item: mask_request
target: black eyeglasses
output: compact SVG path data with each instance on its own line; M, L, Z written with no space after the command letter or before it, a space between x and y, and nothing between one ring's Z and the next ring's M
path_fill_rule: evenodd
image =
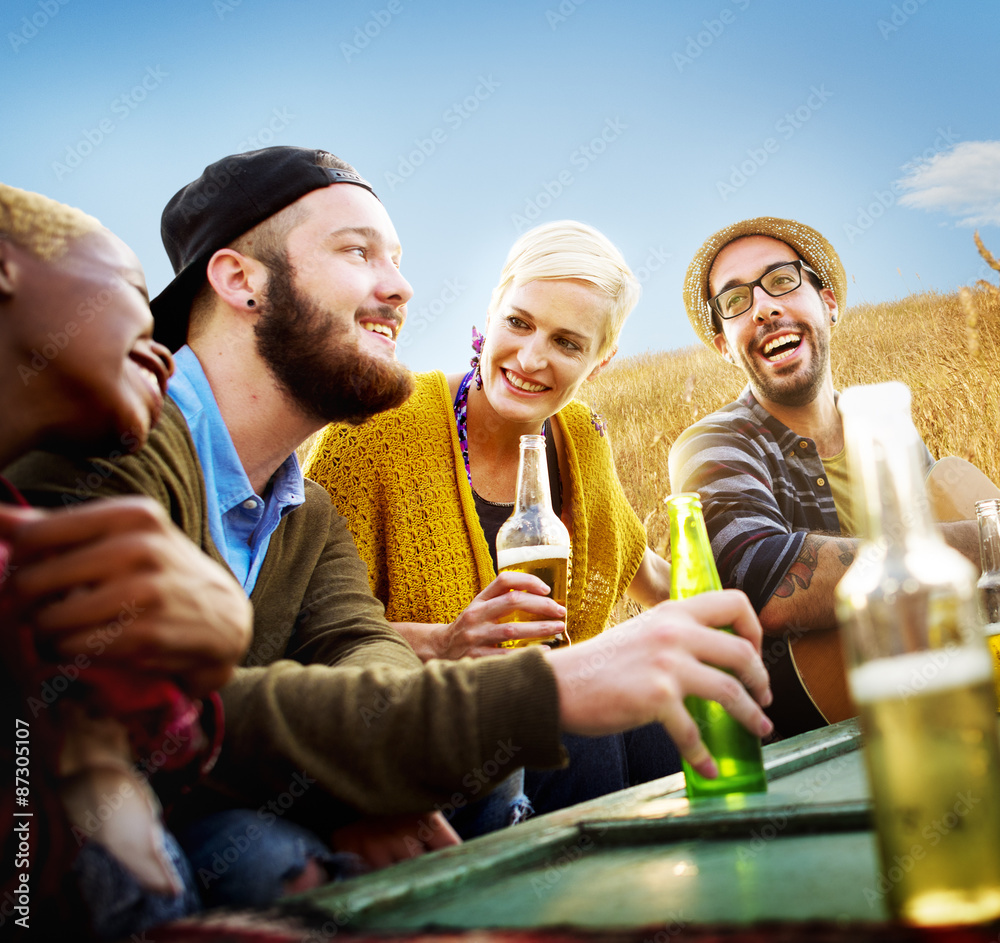
M754 287L760 286L769 296L779 297L795 290L802 284L802 269L819 279L816 273L801 259L777 265L764 273L761 277L750 283L738 285L728 289L709 299L709 304L722 319L729 319L737 317L752 307Z

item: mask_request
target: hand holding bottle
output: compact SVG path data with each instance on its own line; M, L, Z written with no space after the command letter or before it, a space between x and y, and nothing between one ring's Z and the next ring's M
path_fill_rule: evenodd
M567 732L597 737L657 721L663 724L684 758L701 776L711 779L718 771L697 724L685 707L685 698L691 695L723 704L730 715L757 737L769 734L774 727L761 708L771 703L770 681L760 656L761 626L746 596L737 590L721 590L682 601L666 601L596 637L562 650L547 652L558 686L561 723ZM732 626L732 633L719 631L717 626Z

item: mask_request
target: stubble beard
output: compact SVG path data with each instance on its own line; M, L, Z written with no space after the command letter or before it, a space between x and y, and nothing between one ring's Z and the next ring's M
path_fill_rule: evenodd
M259 316L254 328L258 353L289 399L305 414L323 423L340 422L358 425L380 412L402 405L412 393L414 382L412 372L394 359L371 356L360 351L349 329L338 327L313 300L300 293L294 283L294 272L285 258L266 260L270 273ZM397 318L393 310L370 311L371 318Z
M801 344L811 344L812 348L811 364L808 373L789 383L764 375L753 354L742 353L743 368L758 399L763 398L778 405L795 408L807 405L817 397L825 379L829 362L829 346L827 338L819 335L811 329L806 329L796 326L802 333ZM769 327L769 333L774 333L774 327Z

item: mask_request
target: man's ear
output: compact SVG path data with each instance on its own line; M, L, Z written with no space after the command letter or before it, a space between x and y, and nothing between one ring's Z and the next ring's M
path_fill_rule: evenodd
M17 265L12 252L12 243L0 236L0 297L7 299L12 297L16 294L17 276Z
M833 324L837 321L839 314L839 309L836 297L832 290L825 287L819 290L819 294L826 307L828 316Z
M611 350L591 372L587 377L587 381L592 380L598 376L608 364L617 352L617 346Z
M262 263L231 248L223 248L215 252L208 262L206 274L208 281L217 295L231 307L241 310L253 309L267 285L267 269ZM251 300L254 304L248 305Z
M728 348L724 334L720 331L713 339L713 343L717 350L723 358L725 360L730 363L734 362Z

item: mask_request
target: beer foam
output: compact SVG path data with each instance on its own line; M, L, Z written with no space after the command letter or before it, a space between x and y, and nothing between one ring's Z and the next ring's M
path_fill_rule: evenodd
M561 559L568 559L570 549L568 545L549 545L513 548L498 551L498 569L519 565L536 560Z
M992 678L992 667L989 652L984 648L965 646L914 652L890 658L876 659L853 669L849 675L849 684L852 696L857 703L867 703L904 698L978 684Z

